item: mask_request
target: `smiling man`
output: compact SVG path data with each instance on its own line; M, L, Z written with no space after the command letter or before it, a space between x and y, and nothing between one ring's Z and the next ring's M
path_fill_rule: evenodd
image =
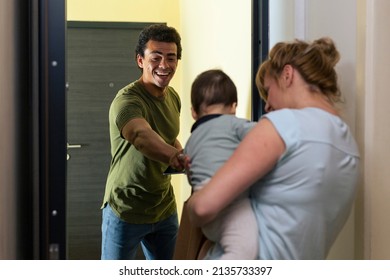
M111 152L112 158L102 207L103 211L102 226L102 259L134 259L140 243L146 259L172 259L175 245L178 227L177 209L170 175L163 175L164 170L169 166L180 170L184 169L179 160L183 147L177 139L180 125L179 121L181 105L179 95L169 84L175 73L182 52L180 35L174 28L161 24L156 24L146 28L141 32L135 51L136 62L141 71L141 77L119 91L110 106L109 117Z

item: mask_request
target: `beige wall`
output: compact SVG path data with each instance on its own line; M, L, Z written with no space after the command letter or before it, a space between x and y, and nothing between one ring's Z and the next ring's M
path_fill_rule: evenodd
M182 29L185 61L182 65L182 91L183 110L182 121L183 141L185 142L188 138L190 133L189 129L194 122L190 114L190 93L191 83L199 73L208 69L215 68L223 69L232 79L237 87L238 93L238 98L237 117L250 118L251 112L251 1L246 1L236 0L232 1L220 0L181 0L181 23ZM183 197L185 199L189 192ZM186 186L186 181L182 183Z
M180 0L109 0L67 0L67 16L68 20L102 21L123 21L146 22L166 22L170 25L178 28L180 22L180 18L178 14Z

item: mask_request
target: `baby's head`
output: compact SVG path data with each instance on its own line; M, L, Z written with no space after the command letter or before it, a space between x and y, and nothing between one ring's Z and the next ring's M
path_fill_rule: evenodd
M235 110L237 105L237 90L235 85L228 75L221 70L216 69L214 70L208 70L198 75L192 84L191 93L192 115L195 120L205 115L212 114L235 114Z

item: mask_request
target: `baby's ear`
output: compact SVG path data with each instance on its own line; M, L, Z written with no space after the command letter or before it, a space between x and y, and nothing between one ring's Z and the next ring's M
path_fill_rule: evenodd
M198 119L198 115L193 108L192 106L191 108L191 113L194 120L197 120Z
M237 103L235 102L231 104L231 114L235 114L236 113Z

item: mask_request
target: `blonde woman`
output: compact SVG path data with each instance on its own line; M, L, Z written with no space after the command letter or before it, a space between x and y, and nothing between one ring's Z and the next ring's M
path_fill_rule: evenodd
M259 259L325 259L334 241L348 218L355 195L359 168L359 152L354 138L347 125L341 118L336 105L341 99L336 72L334 68L339 59L339 54L331 38L321 38L313 42L298 41L277 43L271 50L268 58L260 67L256 76L256 83L262 98L265 99L267 112L247 135L229 159L203 188L192 195L188 202L192 221L201 227L213 220L217 214L242 193L250 188L252 207L257 218L259 245ZM221 247L215 246L208 251L208 258L217 259L222 253Z

